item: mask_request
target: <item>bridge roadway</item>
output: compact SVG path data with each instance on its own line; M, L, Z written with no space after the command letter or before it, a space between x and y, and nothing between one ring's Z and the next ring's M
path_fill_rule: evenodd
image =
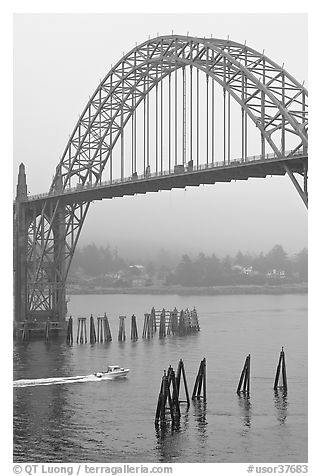
M184 188L188 186L198 186L202 184L214 184L218 182L229 182L233 180L246 180L250 178L263 178L269 175L286 175L286 165L294 173L303 174L304 167L307 167L308 154L296 153L290 155L288 151L282 159L272 154L266 155L263 160L261 156L247 157L243 162L239 159L232 160L229 164L218 162L191 167L186 166L178 171L174 170L128 177L100 183L95 185L87 184L65 189L62 193L53 192L36 195L29 195L25 201L32 207L40 208L45 200L51 200L55 202L59 199L66 205L74 203L86 202L144 193L177 188Z

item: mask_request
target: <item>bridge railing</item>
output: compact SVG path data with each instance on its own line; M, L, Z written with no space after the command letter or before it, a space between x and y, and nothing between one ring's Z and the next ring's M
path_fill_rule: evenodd
M67 188L62 192L56 191L34 195L30 195L26 198L31 201L47 198L49 197L75 193L91 189L98 189L113 185L129 183L143 180L172 175L181 175L187 172L194 172L220 167L226 167L233 166L250 162L266 160L277 159L278 157L276 153L270 153L265 155L262 160L262 155L254 155L243 158L232 159L229 163L222 161L210 162L206 164L192 165L185 164L177 166L173 169L159 172L146 172L143 174L134 174L131 176L109 180L93 185L90 182L85 185L79 184L73 187ZM298 150L299 151L286 151L284 155L286 157L295 157L304 155L302 151Z

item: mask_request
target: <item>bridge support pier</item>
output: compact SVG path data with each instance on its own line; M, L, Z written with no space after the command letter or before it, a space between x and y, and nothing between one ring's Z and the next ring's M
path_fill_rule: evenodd
M40 210L28 203L25 167L21 162L19 169L16 198L14 208L14 221L13 225L14 249L13 257L14 261L14 314L15 330L21 330L24 322L29 321L29 328L32 322L32 330L42 332L48 319L57 323L55 330L66 330L66 324L65 319L67 312L65 294L65 254L66 250L65 235L65 210L63 205L59 208L51 225L51 233L50 237L53 241L52 249L48 253L45 268L41 269L37 276L38 261L42 252L46 251L45 245L47 229L50 219L50 210L46 216L40 216ZM32 261L29 256L32 245L35 249Z
M23 202L27 197L27 190L25 168L22 162L19 167L18 181L14 214L14 227L13 231L14 239L14 251L13 255L14 275L14 321L25 321L27 314L27 267L26 263L27 249L27 230L26 207Z

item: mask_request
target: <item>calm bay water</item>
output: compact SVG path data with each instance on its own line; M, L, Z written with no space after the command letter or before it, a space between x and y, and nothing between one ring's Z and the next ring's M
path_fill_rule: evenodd
M114 342L66 346L65 341L14 343L14 379L26 379L86 375L105 368L109 363L131 368L128 378L123 380L14 388L14 460L21 462L106 462L307 462L307 295L204 296L146 295L86 295L72 297L68 309L73 318L102 315L107 312ZM207 360L207 402L192 403L188 411L182 403L182 415L179 428L171 432L170 426L159 434L154 428L154 418L162 373L170 364L176 369L179 359L183 358L191 394L200 362L204 356ZM196 307L200 322L201 332L187 337L167 337L161 340L156 336L151 341L141 340L144 315L153 305L157 309L189 308ZM288 378L288 395L284 397L273 393L274 376L281 346L285 348ZM237 396L235 392L245 358L251 352L251 395L249 400ZM119 315L127 315L126 328L127 341L120 344L117 340ZM130 342L130 318L133 313L137 316L139 338L137 342Z

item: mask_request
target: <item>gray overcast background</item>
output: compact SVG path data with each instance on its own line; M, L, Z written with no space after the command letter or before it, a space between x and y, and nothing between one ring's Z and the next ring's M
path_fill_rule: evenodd
M245 42L258 51L263 51L278 64L285 63L285 69L299 81L307 83L307 15L298 14L95 14L22 14L14 16L14 155L13 174L15 183L19 162L25 162L30 194L48 192L53 175L69 136L79 116L100 80L124 53L149 37L174 33L185 35L227 38L239 42ZM267 251L278 242L292 255L307 245L307 211L289 178L286 176L215 185L133 197L126 197L92 203L78 244L83 245L93 241L100 245L118 246L120 254L149 253L163 248L181 252L213 252L220 256L227 253Z

